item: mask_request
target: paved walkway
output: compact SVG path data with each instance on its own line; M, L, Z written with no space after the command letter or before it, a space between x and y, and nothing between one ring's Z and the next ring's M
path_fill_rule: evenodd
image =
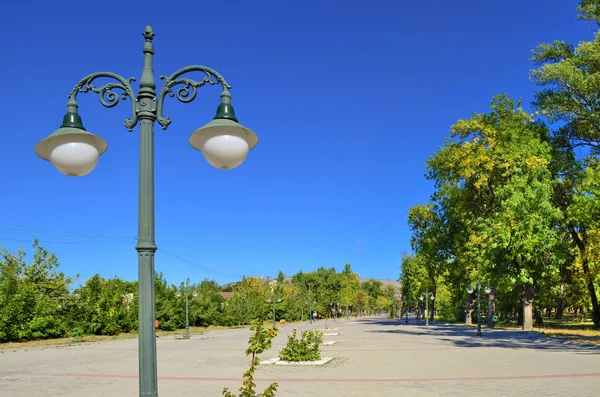
M474 393L489 396L519 396L524 393L545 396L598 396L600 392L600 347L553 340L531 333L496 331L484 332L484 337L475 337L475 330L457 326L434 325L429 327L378 318L366 318L357 320L328 322L338 328L339 336L327 336L324 340L338 340L338 344L323 348L323 355L338 358L325 367L306 367L270 366L259 369L256 378L260 391L271 381L279 382L278 397L299 396L454 396ZM21 397L48 396L75 397L138 396L137 340L119 340L107 342L15 350L0 350L0 396ZM241 384L241 375L247 367L248 359L244 354L249 333L245 328L208 333L186 340L171 338L158 338L159 392L160 397L186 396L205 397L220 396L224 385L235 391ZM288 324L275 340L273 348L263 354L262 359L274 358L287 341L286 335L293 328ZM324 328L324 320L315 324L294 325L302 329L314 327Z

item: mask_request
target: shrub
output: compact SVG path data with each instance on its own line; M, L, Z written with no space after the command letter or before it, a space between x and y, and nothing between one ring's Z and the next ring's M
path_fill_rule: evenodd
M69 336L74 338L78 338L84 336L85 334L85 332L83 328L79 326L74 326L69 332Z
M322 331L315 329L302 332L299 340L297 337L297 332L295 328L288 337L288 343L282 350L279 355L280 360L295 362L306 361L317 361L321 359L320 349L320 345L323 341L323 335Z

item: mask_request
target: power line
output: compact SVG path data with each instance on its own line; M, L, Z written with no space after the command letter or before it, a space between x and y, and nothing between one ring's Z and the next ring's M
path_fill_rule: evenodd
M138 240L136 238L117 236L95 235L46 229L46 231L42 231L30 226L14 225L9 226L0 226L0 231L4 230L9 233L18 234L14 237L22 237L18 235L23 233L37 235L43 234L48 235L48 239L38 239L41 243L48 244L87 245L101 245L124 244L130 244ZM236 275L224 273L185 258L161 247L157 253L163 253L172 259L187 266L225 277L232 278L241 278L241 275ZM15 238L11 237L0 237L0 241L31 242L31 240Z
M67 232L54 230L50 230L46 229L46 231L39 230L26 226L22 226L16 225L12 227L0 226L0 229L4 230L8 230L11 232L33 234L55 235L59 234L80 239L97 239L120 240L132 240L132 237L120 236L93 235L80 233Z
M158 250L158 253L163 253L180 262L188 266L201 269L221 276L225 277L238 278L242 277L239 275L234 275L220 272L205 266L199 264L188 259L184 258L165 249L163 248Z
M108 241L104 242L100 241L57 241L41 239L37 240L45 244L57 244L80 245L101 245L124 244L129 244L132 242L118 241ZM0 241L26 242L30 243L33 241L29 239L16 239L10 238L0 237Z

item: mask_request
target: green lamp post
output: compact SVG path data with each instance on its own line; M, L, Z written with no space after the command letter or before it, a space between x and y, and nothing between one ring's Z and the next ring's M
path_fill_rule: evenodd
M429 312L428 307L429 297L432 301L434 300L434 296L432 292L423 292L419 299L422 301L424 300L426 305L425 314L426 326L429 326Z
M190 339L189 326L189 278L186 279L185 290L185 302L186 314L185 329L185 333L184 338L186 339ZM193 297L197 297L198 295L197 291L196 290L192 293ZM177 291L175 295L179 298L180 296L181 298L181 292Z
M308 282L307 284L308 288L309 304L309 323L312 324L313 322L313 309L312 309L314 302L315 304L313 297L312 299L311 290L311 282Z
M478 310L478 316L477 331L476 335L479 336L483 336L481 329L481 291L482 284L486 284L479 281L477 281L477 288ZM470 294L474 293L473 292L473 288L469 286L466 291ZM491 291L491 288L488 285L485 290L485 291L488 295Z
M110 109L128 96L132 103L131 118L126 119L124 125L130 132L139 122L140 128L139 192L138 221L138 242L135 248L138 252L139 284L139 397L158 397L156 343L154 330L155 310L154 287L154 257L157 247L155 243L154 170L154 129L156 121L164 130L171 124L170 118L163 115L164 100L168 96L175 97L184 104L193 101L199 88L205 85L218 85L222 86L221 101L214 119L191 134L188 141L192 147L200 151L210 164L221 169L231 169L240 165L245 159L249 151L257 145L258 139L254 132L239 124L231 104L230 86L221 75L208 67L196 65L185 67L168 76L160 76L164 83L157 96L153 65L154 46L152 42L155 35L149 25L143 32L145 42L143 47L144 63L137 96L132 87L133 78L127 79L112 72L99 72L88 75L76 84L68 97L67 112L59 129L35 145L35 154L48 161L61 172L69 176L84 176L94 169L100 156L108 149L104 139L85 130L78 112L77 95L91 91L99 94L102 105ZM182 76L191 72L200 72L204 74L203 79L197 80ZM111 82L98 87L93 84L98 78L109 78ZM178 90L173 93L174 86L180 86Z
M272 324L272 328L276 328L276 303L281 303L282 301L282 299L278 297L274 297L272 294L272 297L267 300L267 303L271 303L272 304L273 314Z

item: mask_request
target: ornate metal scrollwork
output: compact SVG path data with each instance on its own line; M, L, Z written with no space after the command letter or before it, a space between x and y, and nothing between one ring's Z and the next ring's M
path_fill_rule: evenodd
M197 89L207 84L212 85L220 84L225 88L231 88L220 74L214 70L204 66L196 65L181 68L169 76L161 75L160 79L165 81L157 99L157 120L163 129L167 129L172 120L167 116L163 117L163 110L164 100L167 95L175 97L183 103L188 103L194 100L197 94ZM190 72L203 72L206 76L200 80L195 80L187 78L180 78L179 76ZM178 85L182 85L175 93L172 88Z
M128 80L117 74L109 72L99 72L87 76L77 83L69 95L69 98L75 99L78 93L86 93L91 91L99 94L99 99L102 105L108 108L112 108L118 104L121 99L125 100L128 96L132 103L132 117L125 120L124 124L128 131L132 131L138 121L136 106L136 96L130 84L137 79L131 77ZM111 78L119 82L111 82L98 87L92 84L97 78ZM121 94L114 92L113 89L118 89L123 91Z

